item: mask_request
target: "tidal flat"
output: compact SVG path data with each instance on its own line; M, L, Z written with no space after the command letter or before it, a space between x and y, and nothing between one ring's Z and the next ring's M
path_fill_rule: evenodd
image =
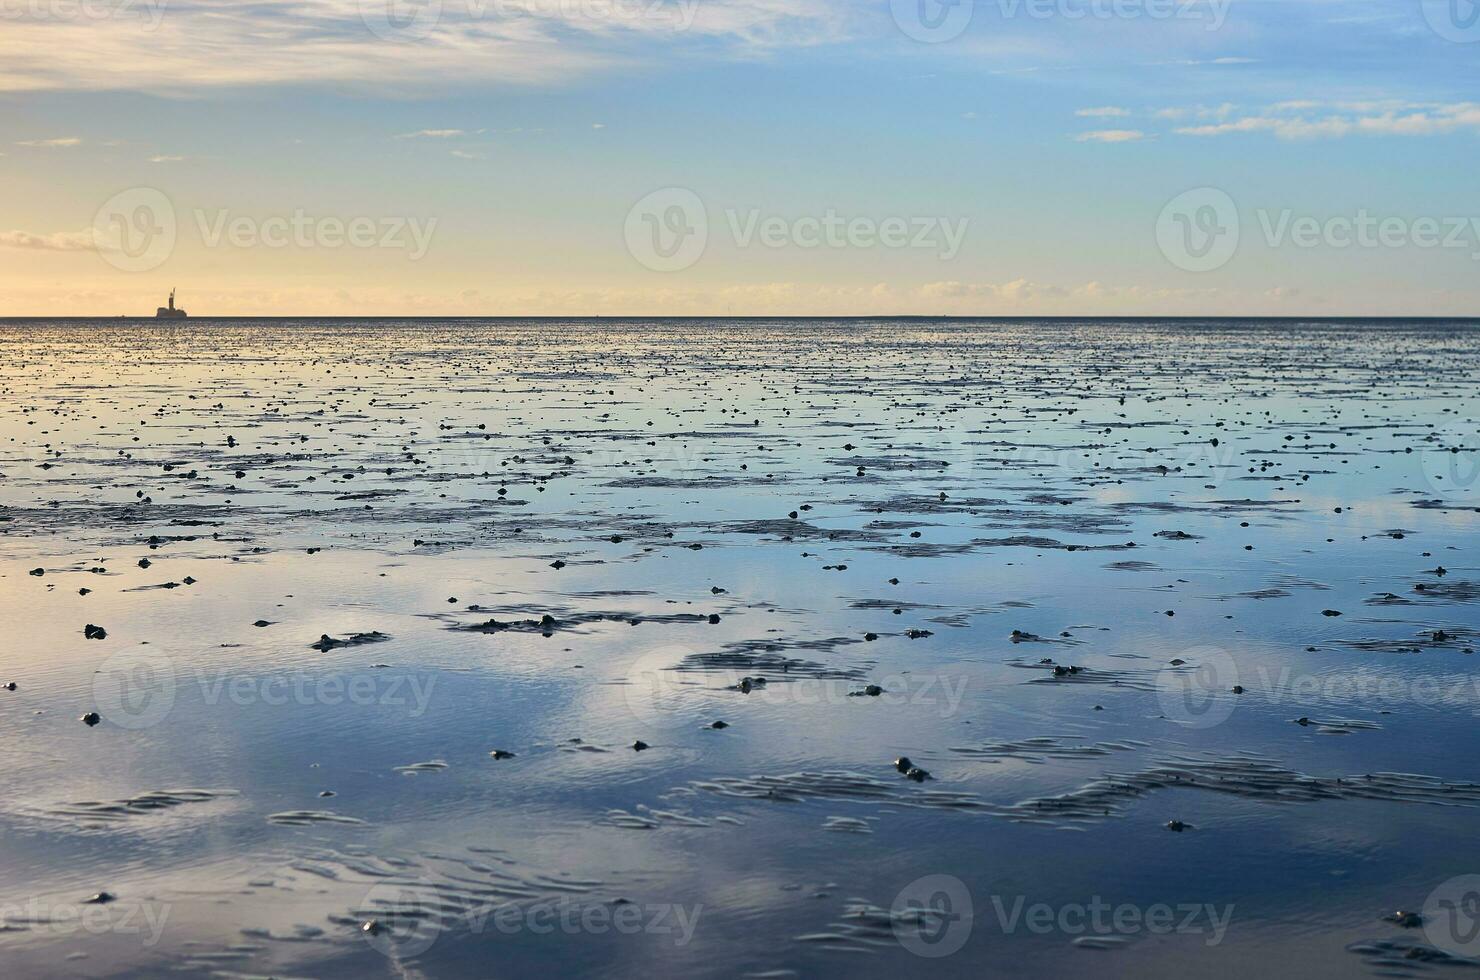
M0 321L0 636L0 973L14 977L898 977L1466 976L1480 968L1480 567L1480 324L1465 321L461 320L200 320L167 325L122 321Z

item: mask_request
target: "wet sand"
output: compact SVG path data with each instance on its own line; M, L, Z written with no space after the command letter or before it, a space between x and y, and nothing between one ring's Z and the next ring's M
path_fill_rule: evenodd
M0 752L8 776L0 816L0 953L7 976L81 977L811 976L1241 976L1466 975L1480 950L1444 913L1480 873L1477 643L1480 639L1480 435L1475 324L1437 322L191 321L187 324L4 321L0 380L0 628Z

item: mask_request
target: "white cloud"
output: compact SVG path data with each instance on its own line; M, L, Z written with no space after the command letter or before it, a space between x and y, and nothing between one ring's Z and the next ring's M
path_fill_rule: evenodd
M1192 118L1203 119L1223 119L1237 111L1238 106L1232 103L1225 103L1215 106L1201 105L1178 107L1169 107L1158 110L1155 114L1156 118L1171 120L1176 120Z
M461 137L467 135L463 129L424 129L418 131L402 134L398 134L395 138L399 140L427 138L432 139L444 139Z
M1095 280L1071 288L1019 278L1008 282L996 284L947 281L928 283L914 292L937 309L949 309L963 313L992 308L994 301L1002 306L1042 312L1111 311L1142 313L1146 311L1176 311L1178 307L1191 303L1202 305L1209 301L1229 302L1219 288L1172 288L1142 284L1114 285Z
M1165 67L1169 66L1182 67L1193 67L1209 65L1220 66L1227 66L1257 64L1259 59L1244 57L1221 57L1212 59L1182 59L1147 63L1152 67Z
M1130 115L1130 111L1122 107L1110 106L1100 107L1082 108L1076 111L1075 115L1080 117L1095 118L1126 117Z
M0 232L0 246L40 251L78 252L95 250L94 240L91 232L36 234L20 230Z
M1139 141L1146 138L1146 134L1139 130L1100 130L1077 134L1074 138L1076 142L1121 143Z
M1461 315L1474 308L1478 293L1472 288L1442 289L1421 294L1342 290L1339 300L1306 286L1300 293L1264 282L1243 287L1169 287L1155 283L1088 283L1067 289L1022 278L999 284L887 282L769 282L636 286L596 283L574 288L562 280L468 286L461 280L438 283L390 283L371 277L326 281L321 274L285 277L277 269L270 275L191 283L191 308L233 315L384 313L582 316L597 310L613 316L684 315L887 315L904 313L978 315L1227 315L1230 311L1287 315L1344 314L1356 308L1390 315ZM59 316L151 310L159 303L155 287L103 273L90 280L80 268L69 289L32 276L9 276L0 264L0 310L23 315L43 308ZM78 266L99 267L97 261L79 261Z
M1268 132L1285 139L1335 138L1351 135L1399 136L1426 136L1462 131L1480 130L1480 103L1420 104L1368 103L1366 115L1360 110L1319 115L1285 115L1286 111L1302 111L1318 104L1288 102L1279 104L1259 115L1252 115L1218 123L1177 128L1175 132L1185 135L1211 137L1242 133Z
M16 145L34 148L68 148L81 145L83 141L76 137L65 137L63 138L39 139L18 141Z
M971 283L954 280L927 283L919 289L920 295L929 299L990 298L1018 302L1026 302L1041 297L1063 297L1069 294L1062 287L1035 283L1024 277L1004 283Z
M835 0L707 0L701 3L653 3L447 2L423 23L416 15L438 6L411 6L410 30L398 33L387 13L399 9L394 0L197 0L182 6L140 5L138 18L9 20L0 34L0 91L81 90L131 90L190 96L201 89L303 83L348 84L399 93L409 86L451 86L471 83L560 84L583 72L644 62L642 42L661 43L670 49L687 43L718 56L743 57L785 47L819 44L849 36L851 17ZM153 9L161 14L151 22L145 15Z

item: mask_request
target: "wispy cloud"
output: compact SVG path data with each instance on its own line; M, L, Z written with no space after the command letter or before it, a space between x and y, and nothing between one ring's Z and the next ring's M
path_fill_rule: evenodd
M18 230L0 232L0 246L6 247L40 251L75 252L96 250L91 232L39 234Z
M1257 64L1259 59L1244 57L1227 56L1208 59L1182 59L1167 61L1151 62L1147 65L1153 67L1170 66L1188 67L1207 66L1233 66Z
M499 3L481 0L403 7L394 0L195 0L181 7L173 6L148 29L111 19L47 19L8 21L0 35L0 91L79 90L133 90L189 95L206 88L342 82L388 92L409 85L434 87L481 82L562 85L581 73L643 62L653 42L670 49L687 43L713 56L748 57L782 48L814 45L851 36L857 21L847 5L831 0L654 0L636 3Z
M68 148L82 145L82 139L75 137L63 137L61 138L39 139L18 141L16 145L34 148Z
M1301 101L1280 103L1259 114L1248 115L1215 123L1176 128L1178 134L1202 137L1213 137L1245 133L1267 132L1284 139L1338 138L1353 135L1384 136L1428 136L1464 131L1480 131L1480 103L1420 104L1395 104L1390 102L1337 104L1318 114L1309 110L1319 109L1322 104Z
M1239 107L1233 103L1226 102L1219 105L1201 105L1182 107L1169 107L1158 110L1153 114L1158 118L1171 120L1190 119L1224 119L1237 111Z
M1121 143L1140 141L1146 138L1146 134L1139 130L1117 129L1091 131L1079 134L1074 137L1076 142Z
M462 129L424 129L418 131L402 134L398 134L395 138L399 140L416 139L445 139L462 137L468 134Z
M1079 117L1098 118L1126 117L1130 115L1130 110L1115 106L1106 106L1104 107L1094 107L1077 109L1075 115Z
M928 283L920 288L921 295L929 299L991 298L1019 302L1025 302L1041 296L1060 297L1068 295L1068 291L1058 286L1035 283L1024 277L1004 283L975 283L952 280Z

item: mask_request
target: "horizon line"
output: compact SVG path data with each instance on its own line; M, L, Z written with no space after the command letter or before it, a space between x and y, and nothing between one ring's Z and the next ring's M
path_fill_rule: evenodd
M369 320L436 321L550 321L583 320L641 321L765 321L776 320L799 321L994 321L1009 322L1098 321L1115 322L1138 321L1327 321L1336 322L1463 321L1480 323L1480 314L1452 314L1376 315L1364 314L1292 314L1272 315L1250 314L1019 314L822 314L587 314L250 314L190 316L182 320L145 315L109 314L72 314L68 315L26 314L0 315L0 322L108 321L143 322L180 327L195 322L308 320L360 321Z

